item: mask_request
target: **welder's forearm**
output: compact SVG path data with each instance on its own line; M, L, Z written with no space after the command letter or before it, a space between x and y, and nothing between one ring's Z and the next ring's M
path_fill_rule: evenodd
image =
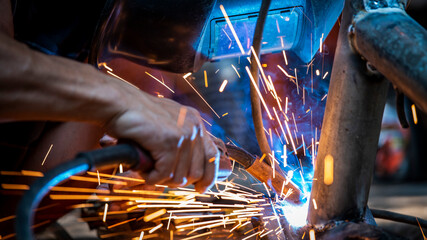
M0 118L5 118L17 120L70 120L94 122L102 124L109 120L118 110L118 101L126 92L130 86L118 80L100 73L90 66L60 57L47 55L34 51L5 35L0 33L0 64L1 68L0 75Z

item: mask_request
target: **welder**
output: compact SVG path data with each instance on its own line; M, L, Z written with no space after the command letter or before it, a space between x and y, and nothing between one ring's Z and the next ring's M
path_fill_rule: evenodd
M0 151L1 155L0 170L17 171L24 169L43 171L71 158L78 152L95 147L104 132L118 139L132 140L150 153L155 162L154 169L144 177L148 184L163 184L173 187L194 184L197 191L204 192L214 183L219 164L219 152L211 137L207 134L198 111L168 99L155 97L143 92L123 81L100 72L88 64L83 63L87 58L92 36L106 1L75 1L68 3L53 1L20 1L0 0ZM50 157L54 160L46 162L42 167L42 162L34 159L43 144L48 141L54 145ZM2 207L12 211L2 211L0 218L13 214L13 206L5 203L14 196L1 196ZM187 111L182 126L177 125L178 115L184 107Z
M30 29L33 24L49 24L45 22L33 23L25 22L33 16L23 16L17 13L14 27L12 9L22 10L20 4L27 5L29 14L61 9L53 9L53 1L46 3L14 1L12 6L10 0L1 0L1 8L0 63L2 70L0 74L1 107L0 114L3 122L30 121L77 121L93 123L103 128L114 137L133 140L149 151L156 161L155 170L145 177L148 183L163 183L177 186L195 183L198 190L203 192L214 180L218 161L208 161L217 155L217 149L210 137L206 134L199 113L194 109L188 108L183 127L176 127L181 105L167 99L156 98L138 90L122 81L99 72L87 64L76 62L57 55L75 56L79 59L83 58L82 53L71 52L71 50L82 51L80 48L87 39L74 39L66 41L66 37L75 37L72 31L80 31L80 38L84 35L89 36L91 23L96 22L95 16L103 5L101 0L88 4L82 1L61 8L71 8L59 19L51 19L51 25L34 29ZM88 9L83 12L83 16L71 18L69 26L60 26L59 20L65 23L70 11L83 7ZM179 142L194 139L194 149L190 149L191 144L182 144L181 148L187 148L178 152ZM14 162L18 160L2 154L4 160ZM14 37L28 44L26 45L18 42ZM16 131L17 138L24 137ZM38 29L46 31L36 33ZM89 9L96 10L91 13ZM84 25L82 29L77 28ZM56 35L50 33L55 31ZM38 20L35 16L33 20ZM73 28L73 24L78 26Z

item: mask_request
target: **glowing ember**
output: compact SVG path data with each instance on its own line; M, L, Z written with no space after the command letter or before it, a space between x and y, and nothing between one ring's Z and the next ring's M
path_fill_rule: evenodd
M108 209L108 203L105 203L104 209L103 220L102 218L103 222L106 222L107 213Z
M416 111L415 104L412 104L411 107L413 118L414 124L417 124L418 122L417 114Z
M48 151L45 156L43 160L41 165L43 166L48 156L52 149L53 145L54 144L51 144Z
M173 93L176 93L162 81L160 81L160 80L149 73L147 72L145 72L146 74L158 82L166 88Z
M204 73L205 87L208 88L208 84L207 73L205 69Z
M245 68L249 76L251 81L257 92L259 97L260 97L260 99L268 115L271 120L273 119L269 110L266 104L264 99L261 94L261 92L260 92L258 87L248 67Z
M334 177L334 160L332 156L328 154L325 158L324 161L324 184L329 185L330 185L333 183Z
M228 80L224 80L219 89L219 92L223 92L228 82Z
M240 50L243 56L245 53L245 52L241 43L229 18L223 5L220 5L220 8L232 33L234 38L237 43Z

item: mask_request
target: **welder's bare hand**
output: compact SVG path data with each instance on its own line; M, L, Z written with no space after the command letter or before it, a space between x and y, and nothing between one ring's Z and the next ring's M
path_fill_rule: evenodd
M188 108L182 126L177 126L178 118L182 105L167 99L160 99L143 92L127 83L111 76L101 73L91 66L60 57L48 55L37 52L18 42L13 39L13 33L5 34L0 30L0 65L2 69L0 73L0 118L18 121L76 121L93 123L106 127L109 134L119 139L129 139L134 141L150 152L155 161L155 169L145 176L147 183L167 184L173 186L178 186L194 183L198 191L205 191L215 180L218 167L218 151L215 145L206 133L198 112L192 108Z
M150 152L155 161L155 166L154 170L143 176L148 184L162 184L171 187L185 186L190 184L194 184L197 191L202 192L206 191L215 182L218 170L220 154L216 146L209 135L207 134L198 111L190 107L183 106L169 99L157 98L141 92L139 98L135 98L126 110L118 114L108 123L109 133L117 138L126 139L130 139L138 143L143 148Z

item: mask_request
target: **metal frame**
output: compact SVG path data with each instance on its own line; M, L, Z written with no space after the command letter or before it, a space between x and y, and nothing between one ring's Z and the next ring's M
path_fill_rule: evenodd
M367 203L373 172L375 158L388 86L388 82L382 76L389 80L421 109L427 112L427 31L410 18L404 11L405 2L397 0L347 0L343 12L337 48L332 72L331 81L324 119L320 144L315 166L315 172L309 210L308 221L310 225L316 228L323 228L336 225L343 221L350 221L357 222L364 221L367 213ZM328 185L324 183L324 162L326 155L330 155L334 158L333 165L334 179L332 184ZM317 209L314 208L313 200L317 202Z

